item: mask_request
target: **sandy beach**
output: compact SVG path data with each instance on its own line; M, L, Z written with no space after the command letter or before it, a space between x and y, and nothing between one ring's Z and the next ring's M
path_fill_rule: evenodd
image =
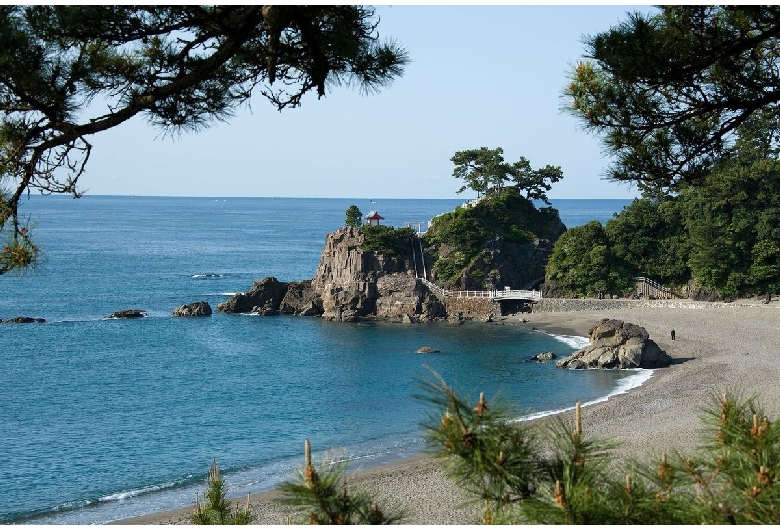
M500 323L535 328L557 334L586 336L589 329L602 318L615 318L645 327L651 338L675 360L671 367L656 370L642 386L583 409L583 426L586 433L621 443L614 453L618 463L654 452L691 449L700 441L698 432L701 408L710 404L713 397L727 392L758 396L771 420L780 416L780 365L777 360L780 337L780 301L762 304L760 300L741 300L730 304L684 304L680 307L640 307L599 310L525 314L501 319ZM423 455L389 465L355 472L349 476L348 487L374 492L383 504L406 507L405 524L470 524L479 523L480 506L461 507L465 498L443 473L439 462ZM287 524L299 522L289 509L278 504L279 493L269 492L252 496L251 503L259 524ZM154 514L122 521L118 524L188 524L192 507L180 510ZM669 334L674 328L677 340L672 341Z

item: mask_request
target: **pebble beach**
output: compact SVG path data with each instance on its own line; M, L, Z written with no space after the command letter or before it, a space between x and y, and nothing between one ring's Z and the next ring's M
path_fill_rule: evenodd
M780 337L780 300L766 304L760 299L734 301L730 304L678 303L665 307L619 304L581 311L535 312L500 318L498 324L524 326L555 334L587 336L589 329L603 318L618 319L644 327L655 342L674 359L672 366L654 370L652 376L641 386L582 409L584 433L619 443L613 453L618 463L656 453L693 449L701 440L699 433L701 410L723 393L757 397L772 420L780 416L780 365L777 360ZM380 467L353 472L348 477L348 488L372 492L382 505L404 507L406 514L403 524L478 524L483 506L463 505L466 498L446 476L439 461L427 455L419 456ZM292 524L301 522L300 516L279 503L279 492L272 491L254 495L249 499L258 524ZM189 524L192 507L119 521L114 524ZM677 336L671 341L672 328Z

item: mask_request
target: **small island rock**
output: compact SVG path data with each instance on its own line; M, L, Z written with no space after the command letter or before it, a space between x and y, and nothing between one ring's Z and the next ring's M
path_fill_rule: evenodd
M172 316L179 317L195 317L208 316L212 315L212 310L210 305L204 301L200 301L187 304L185 304L178 307L172 312Z
M229 313L252 313L268 315L273 314L277 314L282 301L288 289L288 285L278 280L274 277L267 277L253 283L252 288L248 291L244 293L238 293L232 296L226 301L217 305L216 310L220 312Z
M136 318L145 317L147 313L145 310L137 309L127 309L114 312L109 316L105 319L115 319Z
M44 323L45 319L41 318L37 318L24 316L18 316L4 321L0 320L0 322L7 323Z
M546 362L551 361L557 358L557 357L554 353L549 351L545 351L538 354L530 358L539 362Z
M415 351L417 352L415 353L438 353L441 351L428 346L424 346Z

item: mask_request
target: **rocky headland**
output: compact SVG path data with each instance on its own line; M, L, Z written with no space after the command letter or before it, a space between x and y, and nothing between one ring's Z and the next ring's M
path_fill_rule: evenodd
M280 313L307 316L318 316L327 320L348 322L369 319L391 322L420 323L441 321L460 322L471 320L488 320L493 313L500 313L502 309L488 298L449 298L417 277L414 254L410 251L406 254L395 256L379 251L365 249L365 237L359 228L345 227L326 235L325 242L318 267L313 278L307 281L285 282L269 277L256 281L248 291L236 294L217 306L215 310L226 313L252 313L262 315L272 315ZM510 256L523 256L523 260L506 258L501 262L505 277L526 278L530 276L542 276L549 245L537 242L529 244L524 251L510 246L505 253ZM501 251L499 245L490 252L497 256Z

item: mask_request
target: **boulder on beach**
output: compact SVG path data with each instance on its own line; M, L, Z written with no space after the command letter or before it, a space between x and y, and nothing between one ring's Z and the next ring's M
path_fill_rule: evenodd
M197 302L193 302L189 304L185 304L178 307L172 312L172 316L179 317L195 317L208 316L212 315L212 308L206 301L199 301Z
M136 318L145 317L147 313L145 310L137 309L128 309L117 311L105 318L108 319L117 319Z
M600 369L655 368L670 366L672 360L649 336L645 328L621 320L605 318L599 321L589 332L589 345L566 358L557 361L556 366L560 368L581 369L591 368Z

